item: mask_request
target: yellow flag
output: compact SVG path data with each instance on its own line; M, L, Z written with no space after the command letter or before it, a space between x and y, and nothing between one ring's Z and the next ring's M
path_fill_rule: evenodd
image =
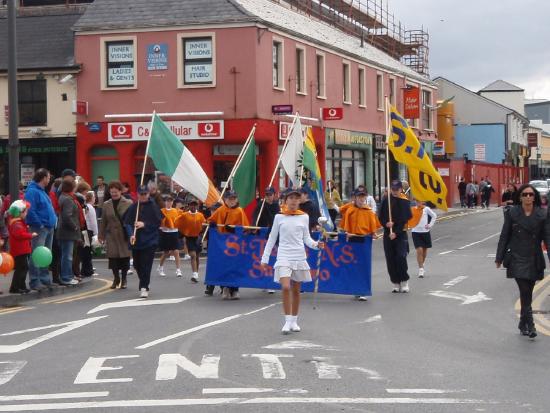
M447 210L446 197L447 193L447 189L442 178L433 165L431 160L413 131L408 125L407 121L398 112L395 107L390 106L391 131L391 136L388 142L388 147L397 161L404 164L408 167L410 186L414 197L420 200L432 202L438 208Z

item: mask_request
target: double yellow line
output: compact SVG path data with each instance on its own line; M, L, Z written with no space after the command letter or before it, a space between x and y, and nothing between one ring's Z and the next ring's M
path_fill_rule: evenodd
M103 286L91 291L85 292L80 294L72 295L65 297L56 297L42 301L41 300L41 304L61 304L80 300L92 297L100 296L105 294L111 291L110 286L112 282L108 280L101 278L94 278L103 283Z
M532 304L533 312L540 311L542 310L542 305L545 299L550 293L550 276L548 276L536 284L533 293L534 298ZM535 313L533 316L536 326L538 332L548 336L550 336L550 321L542 314ZM520 300L518 299L515 305L515 309L518 313L519 317L520 307Z

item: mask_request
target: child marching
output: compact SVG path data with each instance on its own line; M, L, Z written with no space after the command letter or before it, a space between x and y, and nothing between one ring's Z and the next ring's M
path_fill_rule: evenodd
M411 229L413 243L416 250L418 267L418 277L422 279L425 275L424 265L426 258L428 249L432 247L432 244L430 231L436 221L437 216L433 210L424 204L423 201L417 200L416 206L411 209L412 217L408 224Z
M261 259L262 267L267 270L270 254L278 238L279 241L277 257L274 267L274 281L281 284L285 319L282 333L299 332L300 328L297 323L300 301L301 282L312 282L310 268L307 262L304 244L313 249L324 249L324 241L315 242L309 234L309 216L299 209L301 195L299 190L289 189L284 193L284 206L281 214L276 215L272 228Z
M206 219L202 213L198 211L198 201L192 198L189 202L189 211L185 212L178 217L174 225L185 238L186 245L191 259L190 259L192 270L191 282L197 283L199 279L199 257L202 250L201 235L203 228L203 224L206 223Z
M178 231L175 222L181 213L179 209L173 207L173 198L171 195L167 195L164 199L165 207L161 209L163 216L162 222L161 223L159 245L161 251L163 252L159 262L158 272L160 276L166 276L164 269L164 263L167 258L171 256L175 257L176 269L176 277L182 277L182 273L180 267L180 263Z

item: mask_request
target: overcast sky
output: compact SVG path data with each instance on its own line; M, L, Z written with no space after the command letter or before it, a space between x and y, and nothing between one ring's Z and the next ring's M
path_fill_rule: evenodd
M389 9L408 29L427 28L430 35L430 49L429 64L431 77L441 76L460 84L472 90L477 91L497 79L502 79L525 89L527 98L537 98L550 99L550 0L389 0Z

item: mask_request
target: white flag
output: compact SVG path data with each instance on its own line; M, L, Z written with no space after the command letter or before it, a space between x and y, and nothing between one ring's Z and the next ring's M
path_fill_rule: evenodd
M304 140L301 122L299 117L297 117L292 130L290 134L287 138L288 142L281 157L281 163L286 173L294 186L301 186L301 181L299 183L301 166L299 165L302 155Z

